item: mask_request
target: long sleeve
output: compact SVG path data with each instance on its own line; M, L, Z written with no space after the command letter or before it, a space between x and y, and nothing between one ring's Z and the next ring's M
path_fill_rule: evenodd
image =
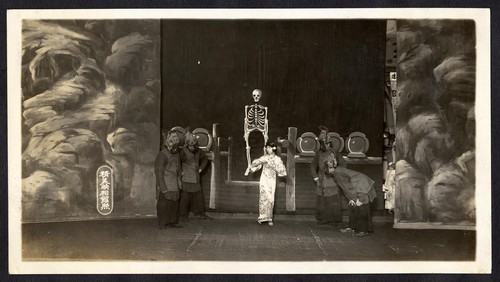
M344 192L347 198L354 200L358 197L362 203L366 203L373 200L377 197L376 192L374 188L374 182L371 178L364 174L357 171L352 170L340 167L338 167L334 173L334 177L336 182Z
M251 164L251 171L254 172L260 169L261 169L263 164L267 163L267 157L265 156L263 156L259 158L254 160Z
M179 189L182 189L182 167L181 163L180 156L179 156L177 168L176 174L177 178L177 184Z
M279 177L283 177L287 176L286 167L285 167L283 162L280 158L276 156L275 167L273 168L277 173Z
M180 162L183 163L185 163L187 161L187 157L185 152L184 150L180 150L179 155L180 155L179 159L180 157Z
M155 174L156 178L157 186L159 186L161 192L163 192L167 191L166 182L165 184L164 175L166 162L167 160L162 152L160 151L157 155L155 162Z
M268 159L267 161L267 156L263 156L259 158L254 160L252 163L252 165L258 166L259 165L263 165L261 164L267 163Z
M343 191L348 200L352 200L355 201L358 197L358 192L351 182L351 178L348 174L349 170L341 167L336 169L333 175L334 179L337 184Z
M319 155L317 152L313 159L310 166L311 174L314 180L315 179L319 177L318 174L319 159Z
M200 171L203 171L207 165L208 163L208 158L206 154L203 150L199 150L200 158L200 163L199 167Z

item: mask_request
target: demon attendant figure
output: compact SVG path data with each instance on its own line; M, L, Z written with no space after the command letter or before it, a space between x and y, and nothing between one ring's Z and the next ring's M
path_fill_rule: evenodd
M252 92L252 96L254 100L254 105L245 105L244 131L244 137L246 145L246 150L247 162L248 166L245 172L245 177L249 174L251 163L249 140L249 136L251 132L255 131L259 131L263 134L264 140L264 144L266 144L268 140L268 125L267 112L268 108L259 104L258 103L262 96L262 90L256 89ZM265 154L265 147L264 152Z
M157 217L160 231L167 227L183 227L178 224L179 191L181 187L181 168L179 150L179 132L170 131L165 134L162 133L163 145L161 150L157 155L155 163L156 188L157 208Z
M186 147L180 151L180 156L182 171L182 189L179 206L179 213L181 221L189 221L188 218L189 212L191 209L196 217L202 219L213 219L205 214L205 210L204 199L201 184L201 177L200 175L205 168L208 162L208 158L204 151L198 148L198 141L195 135L188 130L186 131L185 138Z
M342 217L341 204L338 186L334 179L334 171L339 167L346 167L347 164L339 152L337 152L332 148L328 127L320 126L320 133L318 137L320 145L320 149L314 157L311 163L311 171L313 178L316 183L316 187L314 191L316 195L316 218L319 224L329 224L334 225L338 222L342 222Z

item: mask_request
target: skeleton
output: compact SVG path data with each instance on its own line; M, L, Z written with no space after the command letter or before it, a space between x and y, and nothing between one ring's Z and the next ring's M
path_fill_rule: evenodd
M248 166L244 176L246 176L249 174L251 163L249 140L248 140L250 133L257 130L263 134L264 140L264 145L268 140L268 127L267 110L268 108L258 104L259 100L260 100L262 95L262 90L256 89L252 92L252 96L254 100L254 105L245 105L244 131L244 137L246 144L246 148L247 162ZM265 153L265 147L264 150Z

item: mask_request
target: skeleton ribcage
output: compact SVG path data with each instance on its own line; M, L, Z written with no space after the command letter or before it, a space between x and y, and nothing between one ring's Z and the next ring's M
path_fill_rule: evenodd
M265 130L266 116L266 112L264 107L260 107L256 105L250 108L248 112L248 125L250 129L257 129L263 131Z

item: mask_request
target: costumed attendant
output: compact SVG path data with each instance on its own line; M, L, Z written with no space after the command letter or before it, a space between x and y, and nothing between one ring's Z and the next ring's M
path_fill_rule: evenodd
M349 227L340 230L343 232L355 232L356 236L364 236L369 235L369 232L373 232L373 225L370 210L370 204L376 197L376 192L374 188L374 181L366 175L362 173L342 167L335 168L334 179L341 188L349 201Z
M195 135L188 131L185 133L185 141L186 147L181 150L180 156L182 167L182 189L180 201L180 208L179 212L181 221L188 221L188 217L190 208L195 216L201 219L213 219L205 214L205 210L204 199L201 186L200 174L205 168L208 162L208 158L204 151L198 148L198 141Z
M179 192L181 186L180 181L180 167L179 144L179 136L177 132L169 131L168 133L162 134L163 140L163 147L157 155L155 163L156 188L157 208L157 216L159 228L161 230L165 229L165 227L172 227L176 228L183 227L178 224Z
M338 166L346 167L346 162L343 158L340 153L335 151L331 146L331 141L328 135L328 127L320 126L320 133L318 137L320 145L320 149L314 157L311 163L311 172L316 185L315 191L316 197L316 219L319 224L328 224L335 225L336 222L342 222L341 202L340 201L339 188L334 179L333 173Z
M393 163L392 162L388 165L389 167L387 171L386 178L385 182L382 187L383 188L385 203L385 209L386 209L390 212L394 211L395 205L395 196L394 198L395 190L395 168Z
M280 157L276 155L277 147L273 142L266 142L265 149L266 154L258 159L254 160L251 164L250 171L254 172L262 168L262 173L260 178L259 193L259 216L257 220L259 224L266 222L271 226L273 225L273 211L275 198L276 180L276 176L283 177L287 175L285 167Z

